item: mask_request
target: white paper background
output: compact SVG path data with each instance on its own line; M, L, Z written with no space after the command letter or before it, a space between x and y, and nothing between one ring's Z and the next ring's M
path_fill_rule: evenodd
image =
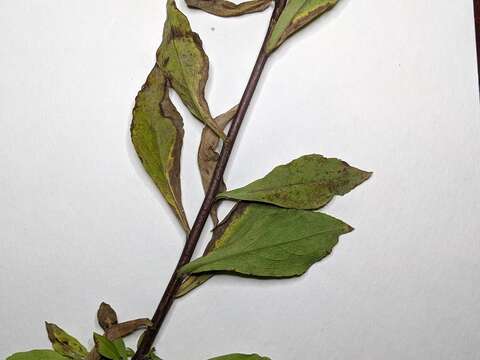
M478 360L480 349L480 111L475 60L472 1L415 0L342 0L336 9L281 47L268 65L250 109L225 179L231 189L264 175L271 167L310 152L338 157L376 174L371 180L347 196L334 200L325 210L353 225L357 230L343 238L333 255L296 280L261 281L219 276L174 305L158 341L159 354L167 360L201 360L227 352L259 352L278 360L311 359L403 360L412 359ZM0 0L0 233L0 357L16 351L49 347L42 321L56 322L86 343L96 325L95 312L102 299L114 305L122 319L151 315L184 243L181 230L140 166L128 137L133 99L153 64L164 21L164 0L131 0ZM239 100L266 28L268 12L235 19L223 19L184 8L194 28L201 35L212 66L206 95L214 115L224 111ZM201 127L174 98L185 119L186 135L182 163L185 209L192 220L202 199L195 155Z

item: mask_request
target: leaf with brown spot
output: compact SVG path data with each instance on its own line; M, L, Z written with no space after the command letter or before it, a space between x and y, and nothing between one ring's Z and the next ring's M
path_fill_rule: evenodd
M75 338L56 325L56 324L45 322L48 337L51 343L54 350L61 355L76 360L80 360L85 358L88 353L86 348Z
M286 39L299 30L335 6L338 0L289 0L285 8L282 12L272 31L268 40L266 48L268 52L272 52L282 44Z
M300 209L317 209L325 205L336 195L344 195L368 179L373 174L354 167L343 161L333 158L326 158L317 154L303 156L285 165L278 166L264 177L241 188L218 194L218 198L268 203L287 208Z
M185 231L189 232L189 225L183 207L181 197L180 170L180 158L184 134L182 118L171 102L168 93L167 81L157 64L148 76L146 81L136 98L131 129L132 142L145 169L176 215Z
M243 2L238 4L225 0L186 0L187 5L192 8L200 9L211 14L224 17L229 17L238 16L251 13L264 11L266 9L270 6L271 0L255 0Z
M173 0L167 0L167 18L164 26L163 39L162 43L157 53L157 63L169 81L173 89L175 90L191 113L208 126L220 137L225 138L224 134L216 125L212 117L204 94L209 68L209 60L203 49L201 40L197 33L192 31L188 20L184 14L179 11Z

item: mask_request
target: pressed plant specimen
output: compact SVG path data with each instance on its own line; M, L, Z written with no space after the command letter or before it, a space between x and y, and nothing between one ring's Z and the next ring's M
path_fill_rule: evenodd
M274 168L262 178L240 188L229 190L223 180L224 172L235 144L238 133L265 65L277 48L295 33L333 7L338 0L276 0L265 37L242 97L237 106L217 116L212 115L204 95L204 90L208 79L209 61L198 34L192 31L188 19L177 7L174 0L167 0L167 12L162 41L156 55L156 61L136 99L131 128L132 142L144 168L176 216L186 235L184 247L158 306L151 319L144 318L120 322L111 305L102 302L96 316L105 334L94 334L95 346L89 351L76 339L54 324L46 323L48 337L54 350L35 350L13 354L10 360L66 360L101 359L124 360L159 359L152 346L166 316L175 300L200 286L217 273L259 278L287 278L302 275L314 264L330 254L341 236L352 231L352 227L342 221L317 210L327 204L334 196L344 195L369 178L371 173L354 167L341 160L316 154L306 155ZM184 135L183 120L169 96L171 91L175 92L192 115L204 124L198 151L198 163L205 195L197 215L191 226L185 214L182 202L180 160ZM187 0L187 5L219 16L236 16L265 10L271 6L271 0L255 0L237 4L224 0ZM202 256L191 260L209 215L215 225L211 239ZM126 347L123 338L140 329L145 329L135 350ZM217 210L219 203L227 199L236 203L228 215L219 222ZM230 354L214 358L218 360L253 359L269 359L256 354Z

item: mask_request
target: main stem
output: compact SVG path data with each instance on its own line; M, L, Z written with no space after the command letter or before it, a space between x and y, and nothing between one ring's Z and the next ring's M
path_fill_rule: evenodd
M480 87L480 1L478 0L474 0L474 14L475 20L476 36L477 56L477 67L478 71L479 89Z
M271 32L282 11L285 6L286 0L275 0L275 7L271 17L267 33L238 107L237 113L233 119L227 136L222 147L219 159L216 165L212 179L206 192L204 200L198 213L192 228L188 236L179 260L166 288L159 304L151 320L153 325L145 331L136 353L133 357L133 360L143 360L150 350L169 310L175 298L175 296L182 282L182 277L178 275L178 270L190 261L216 198L229 158L242 123L265 65L270 55L266 50L266 43Z

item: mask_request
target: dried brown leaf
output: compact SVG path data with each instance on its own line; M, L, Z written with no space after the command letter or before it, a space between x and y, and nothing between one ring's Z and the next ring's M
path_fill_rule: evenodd
M206 193L220 154L216 151L220 140L207 126L202 132L201 140L198 152L198 163L202 180L202 185ZM202 284L210 278L210 275L201 274L203 275L191 275L186 278L177 292L176 297L181 297ZM223 130L226 126L233 118L237 112L238 106L235 106L225 113L220 115L214 119L219 128ZM218 208L219 204L218 202L212 207L211 214L212 220L215 226L218 225ZM208 253L213 245L214 241L213 238L205 249L204 255ZM226 187L223 178L218 192L223 192Z
M97 318L100 325L104 331L106 331L114 325L118 323L118 320L117 315L114 309L108 304L104 302L102 302L99 307L99 308L97 312Z
M207 191L213 175L219 156L219 154L216 150L220 141L219 137L209 128L205 127L202 132L200 144L199 146L197 159L202 181L202 184L205 192ZM223 114L217 116L214 120L219 129L224 129L228 123L232 120L236 113L238 107L235 106ZM218 225L217 209L219 204L215 204L212 209L211 214L214 225ZM226 187L223 179L218 192L223 192Z
M186 0L187 5L192 8L200 9L211 14L224 17L230 17L242 15L251 13L264 11L266 9L270 6L271 0L255 0L243 2L239 4L234 3L226 0Z
M153 326L151 320L147 318L140 318L142 319L137 319L124 322L116 324L109 328L106 332L106 337L110 340L115 340L126 336L142 328L147 328L145 327Z

